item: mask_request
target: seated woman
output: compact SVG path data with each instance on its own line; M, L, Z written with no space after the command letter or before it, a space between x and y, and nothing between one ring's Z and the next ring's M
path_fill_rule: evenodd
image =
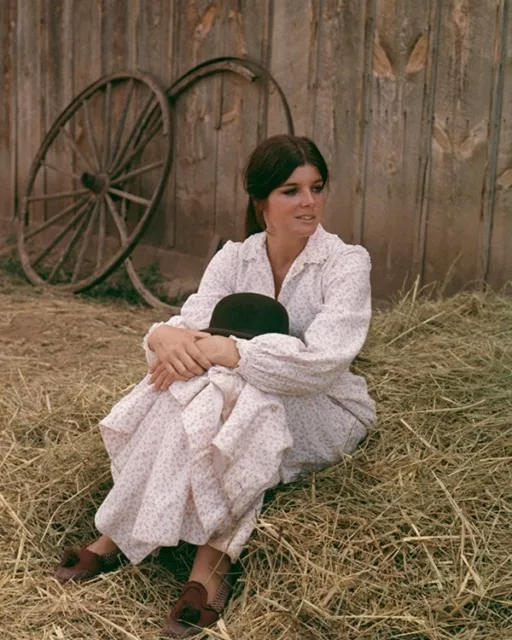
M250 538L267 488L294 480L301 474L337 463L345 453L353 453L377 418L364 379L348 370L365 341L371 317L370 258L364 247L348 245L321 227L328 175L325 159L309 138L281 135L264 140L252 153L244 176L248 198L245 242L229 242L213 257L204 274L198 292L187 299L179 316L151 327L144 341L150 370L145 379L99 424L112 464L114 485L97 513L95 523L102 535L84 550L67 552L56 575L60 581L82 580L117 567L125 558L136 564L159 546L175 546L180 539L199 546L188 582L167 620L163 632L170 637L190 636L216 621L226 603L230 591L229 570ZM288 311L290 335L274 332L257 336L211 335L205 331L219 302L234 293L257 293L276 300Z

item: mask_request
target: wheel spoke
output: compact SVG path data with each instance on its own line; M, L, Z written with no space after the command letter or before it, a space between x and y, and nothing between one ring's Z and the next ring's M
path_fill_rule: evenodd
M89 220L88 224L77 259L73 272L71 280L72 284L77 281L80 270L82 266L83 260L87 251L90 241L95 222L97 218L98 211L100 204L97 200Z
M134 80L130 80L128 92L126 96L121 115L115 135L113 148L112 153L109 158L109 170L111 166L112 166L116 159L125 125L129 107L134 89L135 85Z
M155 120L155 122L149 132L143 138L139 138L136 146L128 157L123 159L123 167L118 166L118 169L128 167L132 162L145 148L160 129L162 125L161 119Z
M85 203L82 201L78 201L67 207L57 214L35 229L29 232L25 237L26 241L30 239L44 230L53 224L54 224L72 212L79 207L83 207Z
M115 178L115 179L111 180L111 183L114 184L126 181L127 180L136 177L153 170L160 167L164 165L164 161L158 161L135 170L128 173Z
M127 200L122 198L121 203L121 209L120 214L121 218L124 222L126 225L127 217Z
M109 162L110 145L111 137L111 132L112 110L111 105L112 87L112 83L108 82L105 93L104 100L104 122L105 122L103 146L102 169L106 170Z
M151 206L151 201L141 197L128 193L128 192L113 188L108 188L108 192L117 195L130 201L144 206Z
M88 210L90 205L90 201L89 200L83 205L82 209L77 212L75 216L59 233L52 241L31 263L33 268L52 251L55 246L61 241L72 227L83 218Z
M69 256L79 239L80 234L82 231L87 221L86 215L84 215L79 223L67 245L56 264L54 266L48 278L48 282L52 282L52 280L56 277L63 266L69 257ZM90 204L87 208L87 214L90 210Z
M107 194L105 194L105 198L109 209L120 236L121 242L124 243L127 241L127 237L126 228L119 214L116 209L111 197Z
M20 260L28 279L36 285L58 286L62 290L81 292L105 278L126 259L126 255L143 234L161 197L172 162L171 145L172 113L167 94L151 76L137 70L133 72L113 72L97 80L81 91L62 112L48 130L32 163L24 192L21 196L20 224L17 229ZM46 216L37 214L40 207L49 208ZM46 180L38 188L41 172ZM170 137L159 140L163 130Z
M100 169L100 162L98 149L96 141L94 134L91 120L89 110L85 99L82 104L82 108L83 108L90 148L92 152L93 156L94 163L97 171L101 170Z
M31 203L41 201L48 201L65 198L77 196L82 196L90 194L90 191L87 189L80 189L80 190L65 192L61 192L53 194L49 194L38 196L30 196L26 198L27 203Z
M155 101L156 99L153 94L150 94L142 108L140 113L137 118L123 147L117 157L114 157L110 166L110 169L113 173L123 163L123 159L137 136L141 132L141 128L147 113L151 106ZM157 105L155 103L152 109L154 109Z
M106 220L105 201L103 198L100 203L99 217L99 221L98 225L99 229L98 234L98 241L96 263L96 271L100 268L103 258L103 253L105 241L106 231Z
M81 158L86 167L90 169L94 173L94 169L90 162L83 154L78 147L73 137L67 130L64 126L61 130L63 132L68 142L77 155Z
M44 162L40 165L45 168L50 169L68 177L73 178L77 180L80 180L80 176L78 174L71 172L66 171L60 168L50 164L46 162Z

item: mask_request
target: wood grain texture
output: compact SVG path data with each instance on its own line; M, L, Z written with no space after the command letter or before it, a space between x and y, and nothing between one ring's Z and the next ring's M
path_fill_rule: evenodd
M424 278L425 283L438 282L443 292L452 293L476 281L480 274L479 263L479 234L486 166L488 162L488 133L491 117L490 105L492 92L497 0L481 0L474 2L467 0L451 0L443 3L435 107L436 134L432 141L432 177L430 185ZM480 37L482 33L490 34L485 38Z
M512 37L511 0L393 0L155 0L151 2L114 0L6 0L0 4L0 68L4 74L0 106L0 221L9 220L25 187L31 162L51 122L78 92L108 71L141 68L157 76L165 87L196 63L221 55L242 55L262 62L277 78L289 99L298 134L311 135L327 158L331 172L325 226L348 242L364 244L372 254L374 293L383 298L420 275L423 283L443 283L446 294L485 279L496 290L512 277ZM203 258L216 231L224 238L242 239L246 200L241 173L249 152L260 138L286 130L283 110L275 93L259 83L221 75L201 81L178 100L176 107L175 161L163 201L143 241L155 249L171 248ZM52 163L80 168L80 162L61 138L52 151ZM67 190L72 180L47 169L35 189ZM87 149L86 124L81 113L73 131L80 148ZM91 103L92 124L103 136L104 109ZM51 201L33 208L41 219L56 207ZM122 95L113 111L122 109Z
M361 93L361 110L362 116L359 127L358 182L357 186L359 198L355 201L355 205L352 222L352 230L351 241L356 244L363 244L364 217L366 210L366 199L372 125L373 96L372 83L376 65L375 56L375 46L378 40L376 29L376 0L366 0L364 19L365 23L364 42L364 50L363 81Z
M14 215L16 206L15 189L16 167L15 163L16 153L16 140L15 136L16 128L16 72L14 61L16 2L12 1L0 3L0 71L2 75L2 98L0 102L0 202L0 221L11 220ZM0 236L0 244L4 243L6 239L3 232Z
M216 116L217 140L215 189L215 230L223 240L243 240L247 199L243 184L243 172L248 157L258 140L258 123L261 104L265 99L265 84L258 80L250 82L245 78L229 73L222 74L220 89L221 93ZM268 18L268 4L254 0L244 3L243 14L237 0L226 0L223 18L223 45L222 54L245 57L263 64L266 51L263 44L266 25Z
M499 143L497 149L494 210L490 230L489 257L489 266L487 274L487 281L493 289L500 290L506 286L507 294L512 294L512 119L512 8L509 0L503 3L504 38L503 47L503 91L501 99L501 118L499 130Z
M398 0L394 3L378 0L376 18L376 37L374 61L372 88L372 116L362 240L372 256L373 266L373 286L375 294L380 298L387 291L409 286L416 275L412 270L414 247L414 234L419 213L417 201L420 166L421 137L424 133L422 120L423 106L433 88L426 83L426 66L428 53L430 10L429 3L412 4L406 0Z
M217 132L215 128L221 78L214 76L202 80L191 88L176 101L175 186L175 248L179 251L188 252L197 256L205 256L214 231L215 209L216 142ZM178 67L174 72L181 74L197 64L217 55L221 46L223 14L224 8L220 3L207 0L179 0L180 27L178 33Z
M17 103L16 140L18 150L17 157L17 184L18 198L20 202L25 190L32 161L41 143L44 133L44 97L41 71L42 49L41 34L43 18L40 3L34 3L27 0L18 0L17 7L18 15L24 19L18 19L16 25L16 69ZM32 220L44 221L45 211L44 203L31 207ZM42 173L35 185L35 191L43 194L45 186Z
M508 0L499 0L496 9L494 59L492 75L491 96L488 132L486 132L488 161L485 172L480 221L479 246L478 254L479 260L477 267L479 271L478 276L483 288L488 275L490 264L490 255L491 233L493 225L495 211L497 176L497 166L503 103L504 79L504 70L506 58L508 11Z
M271 35L270 71L281 86L289 102L297 135L312 135L312 123L309 117L309 100L310 90L315 90L310 85L310 57L315 55L318 19L319 3L313 0L302 0L298 3L294 0L276 0L273 4L273 12L270 18L272 26ZM267 120L267 136L287 132L286 122L280 102L275 90L271 88L269 98Z
M139 0L131 0L127 2L123 0L103 0L102 16L98 26L101 38L101 73L105 74L128 70L134 70L138 69L140 42L139 36L141 19L142 4L146 4ZM137 82L130 102L120 147L128 138L130 132L135 125L137 113L137 108L141 108L148 94ZM124 212L128 229L132 230L139 221L145 208L135 203L126 202L115 202L118 212ZM112 126L114 132L122 117L122 113L128 90L128 84L123 89L113 90L112 97ZM150 197L150 191L144 188L144 179L136 178L133 182L134 193L146 198ZM99 99L93 106L96 110L94 120L102 125L103 117L103 103ZM108 223L107 232L111 237L118 239L118 231L110 216L107 216ZM100 133L103 137L103 127L100 127ZM125 209L121 210L121 203Z
M419 144L419 155L418 176L416 186L416 201L415 226L413 240L413 249L411 269L414 278L421 284L426 256L427 223L429 207L429 194L432 175L432 140L439 132L438 125L435 121L434 114L436 95L442 10L442 0L431 0L428 31L428 52L425 64L425 77L426 95L422 105L421 124L421 134ZM410 68L411 61L415 58L418 42L415 47L409 59L407 67ZM446 143L451 144L446 136Z
M362 177L360 172L367 126L366 117L365 69L367 51L366 32L373 35L372 7L356 0L340 3L335 0L324 0L321 4L321 12L319 17L315 96L310 117L313 123L313 137L328 162L330 177L325 215L325 225L328 230L338 234L347 242L353 242L354 221L362 207Z
M56 0L44 3L44 13L45 28L42 34L43 59L44 65L41 71L41 79L45 97L44 126L43 135L47 132L55 120L74 97L73 74L73 57L70 53L73 46L73 0ZM45 169L45 179L46 189L48 193L64 192L73 190L73 179L63 173L65 171L69 172L73 165L73 154L63 138L58 136L47 156L48 163L60 171L49 169ZM46 216L51 217L59 212L63 208L60 202L49 202L46 206Z
M141 70L150 71L165 89L171 84L173 73L173 42L174 34L173 25L175 5L167 0L154 0L150 2L141 2L138 20L138 46L137 65ZM168 180L161 202L141 242L156 247L164 248L174 246L174 216L172 210L174 202L173 180ZM146 162L156 161L162 158L166 147L173 139L160 134L144 157ZM146 187L150 193L156 186L160 174L157 170L146 175L144 181Z
M79 0L73 0L72 28L73 32L72 67L73 71L73 86L75 95L101 77L105 73L104 63L105 57L103 49L104 44L103 31L105 22L104 15L104 9L102 0L94 0L84 3ZM83 111L79 111L71 124L70 132L83 155L92 161L92 155L87 133L87 128ZM97 131L103 123L103 110L98 96L89 106L91 117L98 139L101 139L101 131ZM74 170L79 174L85 170L84 162L75 155Z

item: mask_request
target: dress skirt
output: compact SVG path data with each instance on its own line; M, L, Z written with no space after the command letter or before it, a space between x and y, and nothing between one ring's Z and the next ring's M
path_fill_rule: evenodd
M246 544L254 528L267 489L281 483L291 482L304 472L321 469L338 462L345 453L353 453L366 434L366 426L349 411L325 394L294 396L266 393L249 384L233 369L215 366L204 374L187 381L176 381L165 391L155 392L148 376L118 403L100 423L101 433L110 458L114 485L96 514L96 526L100 532L111 537L132 563L137 564L160 546L175 546L181 540L198 545L208 544L226 553L235 561Z

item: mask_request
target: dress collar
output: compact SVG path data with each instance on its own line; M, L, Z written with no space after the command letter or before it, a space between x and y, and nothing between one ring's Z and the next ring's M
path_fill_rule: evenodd
M296 260L302 264L311 263L322 263L328 258L324 241L329 234L323 229L322 225L319 224L314 234L309 238L305 247L297 257ZM252 236L246 241L248 246L243 260L260 260L264 257L267 257L266 246L266 232L261 232Z

